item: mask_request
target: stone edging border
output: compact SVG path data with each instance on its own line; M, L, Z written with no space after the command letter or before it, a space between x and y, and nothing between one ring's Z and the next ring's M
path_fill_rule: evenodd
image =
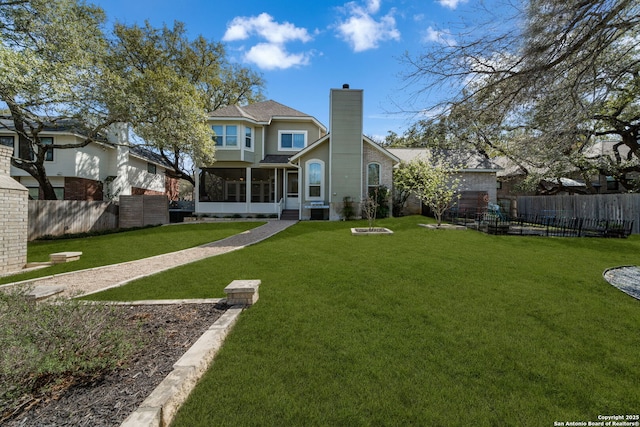
M167 376L123 423L120 427L160 427L169 426L178 410L187 398L201 377L208 368L222 345L226 337L237 321L240 314L247 306L235 305L229 308L183 355L174 365L174 369Z

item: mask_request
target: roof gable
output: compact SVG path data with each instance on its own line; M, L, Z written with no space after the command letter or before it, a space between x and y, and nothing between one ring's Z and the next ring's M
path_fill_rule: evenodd
M290 160L292 162L296 160L300 157L307 154L315 149L319 146L326 142L330 142L331 138L331 134L328 134L309 145L291 157ZM390 158L394 163L399 163L400 159L395 155L366 136L362 135L362 144L368 144L382 153L386 156Z
M214 111L209 114L209 118L240 118L253 120L259 122L268 123L275 118L291 118L293 117L314 119L309 115L294 109L272 100L269 100L244 106L232 105Z
M472 151L458 150L442 150L441 154L445 156L450 163L464 171L480 171L495 172L502 169L499 165L476 152ZM429 160L433 154L431 149L427 148L401 147L403 148L390 148L387 150L402 161L409 162L416 159Z

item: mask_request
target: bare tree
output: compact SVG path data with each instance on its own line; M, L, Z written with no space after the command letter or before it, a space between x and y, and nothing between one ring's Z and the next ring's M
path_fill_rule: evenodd
M506 155L521 165L524 171L560 175L571 169L583 171L585 176L595 171L625 177L628 172L640 171L640 162L638 140L640 136L640 4L634 0L527 0L523 5L511 4L505 19L497 20L494 15L489 23L449 35L444 43L434 44L418 56L404 56L409 67L406 80L417 87L416 96L447 86L454 89L454 95L438 105L429 106L444 112L437 117L456 124L452 129L456 136L474 136L469 142L490 155ZM596 150L604 138L614 138L618 143L611 154Z

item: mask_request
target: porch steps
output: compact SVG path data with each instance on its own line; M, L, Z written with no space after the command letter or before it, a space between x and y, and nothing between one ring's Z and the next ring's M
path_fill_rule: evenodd
M298 210L294 210L288 209L290 210L283 210L280 217L281 220L299 220L299 212Z

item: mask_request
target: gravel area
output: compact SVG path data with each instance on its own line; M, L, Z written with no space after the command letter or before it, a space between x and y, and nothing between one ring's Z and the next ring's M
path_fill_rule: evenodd
M610 284L629 295L639 300L640 300L640 267L636 266L624 266L609 269L604 272L603 276Z
M153 390L173 369L173 365L204 332L223 314L227 307L220 304L169 304L165 305L144 305L118 306L116 312L130 323L133 331L140 324L145 343L138 353L125 365L105 377L90 384L74 386L55 395L43 396L26 403L23 407L24 411L0 423L8 427L38 427L83 426L91 427L118 426L140 405Z

